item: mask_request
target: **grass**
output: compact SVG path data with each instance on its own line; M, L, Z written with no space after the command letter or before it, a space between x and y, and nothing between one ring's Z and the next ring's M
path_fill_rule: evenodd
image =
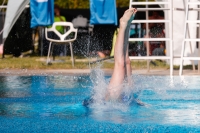
M88 69L91 67L92 68L99 67L103 69L113 69L114 65L114 61L113 59L105 60L104 61L95 63L90 65L90 67L89 66L89 62L88 58L80 57L74 57L76 58L75 63L75 67L72 67L71 61L69 56L65 57L56 57L56 60L61 60L61 62L57 63L53 63L50 65L46 65L46 57L33 56L21 58L16 58L7 56L6 58L0 59L0 69L43 69ZM150 62L150 69L169 69L169 65L164 62L166 61L153 60L155 61ZM132 68L135 69L146 69L147 67L147 61L143 60L132 60L131 63ZM190 65L186 66L184 66L184 69L192 69L192 66ZM179 66L174 66L174 69L179 69Z
M56 58L56 60L60 60L64 62L56 63L54 63L50 65L46 65L46 57L33 57L17 58L9 57L0 60L0 69L71 69L73 68L69 57L65 58L64 57L60 58ZM87 66L86 62L76 62L74 69L82 69L87 67Z

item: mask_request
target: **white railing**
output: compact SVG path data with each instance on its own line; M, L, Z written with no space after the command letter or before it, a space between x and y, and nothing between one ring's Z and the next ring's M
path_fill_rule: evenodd
M189 0L186 1L185 12L185 17L184 32L184 39L182 43L181 58L180 64L179 75L181 76L183 72L183 61L186 60L192 60L192 61L196 60L200 61L200 48L199 49L199 55L198 55L199 57L194 57L196 56L191 57L190 55L190 57L184 56L185 48L185 46L186 42L190 42L190 46L192 41L200 42L200 38L191 38L190 39L190 34L188 39L187 37L187 33L189 32L189 29L188 24L191 23L200 23L200 20L189 20L189 12L190 10L194 10L199 11L200 9L200 8L189 8L190 5L200 5L200 2L193 2ZM200 62L198 64L198 72L200 72ZM199 14L198 19L200 19L200 15ZM195 68L193 64L193 68L195 71ZM199 31L200 33L200 29L199 27ZM191 52L192 54L192 49Z
M161 59L170 60L170 76L174 75L173 74L173 53L172 36L172 0L168 0L167 2L132 2L134 0L130 0L129 8L130 7L137 5L146 5L146 8L137 8L138 11L145 11L146 13L146 18L147 20L133 20L132 23L146 23L147 27L146 31L148 31L148 23L165 23L169 24L165 27L169 28L167 29L168 33L168 39L167 37L163 38L129 38L129 41L148 41L146 42L153 41L167 41L169 42L165 44L170 46L168 53L170 55L166 56L149 56L149 43L147 43L147 56L130 56L130 59L134 60L135 59L151 60L154 59ZM168 15L168 20L148 20L149 15L148 16L148 11L150 11L151 10L157 11L161 10L165 10L169 12L168 13L164 15ZM148 8L148 5L165 5L163 6L168 8ZM149 72L149 61L147 61L147 68ZM148 32L145 33L148 34Z

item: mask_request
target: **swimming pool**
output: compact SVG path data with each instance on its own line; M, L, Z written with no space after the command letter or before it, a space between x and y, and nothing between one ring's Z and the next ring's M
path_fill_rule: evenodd
M128 106L116 103L112 104L107 107L99 105L91 107L86 107L82 105L83 100L91 95L94 83L91 79L91 76L77 76L55 75L47 75L45 76L0 76L0 132L128 132L126 133L133 132L178 132L200 132L200 78L197 76L183 77L185 78L177 77L171 78L167 76L150 76L134 75L134 89L139 90L138 97L141 101L145 103L145 106L132 105ZM109 81L109 76L105 76L105 82Z

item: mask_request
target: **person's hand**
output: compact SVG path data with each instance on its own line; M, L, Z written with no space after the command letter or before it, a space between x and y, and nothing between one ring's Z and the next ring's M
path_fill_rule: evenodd
M120 22L120 26L122 27L126 27L128 23L129 24L130 24L132 20L133 20L135 15L137 11L137 9L133 8L131 8L125 11L123 16L121 17Z

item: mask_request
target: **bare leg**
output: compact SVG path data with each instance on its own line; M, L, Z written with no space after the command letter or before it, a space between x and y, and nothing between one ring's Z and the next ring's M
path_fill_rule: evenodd
M129 78L131 75L131 69L130 60L128 54L128 48L127 46L126 58L124 58L123 48L125 32L128 22L132 15L137 12L137 10L133 8L126 10L123 16L120 20L120 24L119 31L117 38L117 41L116 41L114 54L115 62L114 70L111 78L110 83L108 87L108 91L106 96L106 100L112 99L113 100L119 98L119 97L121 93L121 86L124 80L125 74L125 70L124 65L125 67L124 61L126 61L126 65L127 75Z
M128 48L127 46L126 57L126 65L127 77L128 83L132 84L131 83L131 79L132 71L130 58L129 57Z

